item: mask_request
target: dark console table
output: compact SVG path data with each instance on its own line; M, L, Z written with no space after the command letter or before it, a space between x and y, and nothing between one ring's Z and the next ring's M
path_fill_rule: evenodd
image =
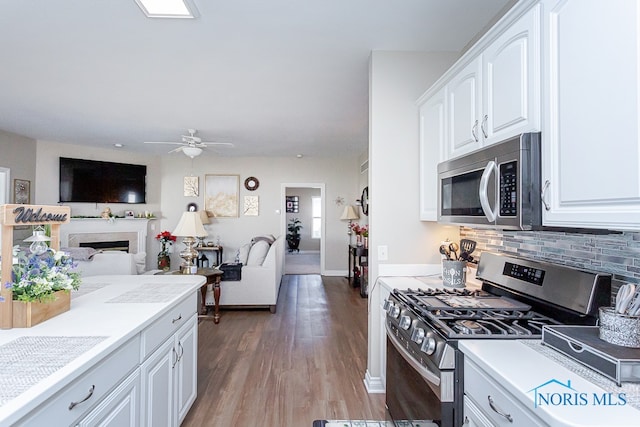
M349 261L348 280L352 287L357 287L361 285L362 279L361 267L367 265L368 249L363 246L349 245Z

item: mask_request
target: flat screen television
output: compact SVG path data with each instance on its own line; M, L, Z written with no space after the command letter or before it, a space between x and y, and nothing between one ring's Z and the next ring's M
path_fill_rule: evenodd
M137 204L146 203L146 165L128 164L60 157L59 202L123 203Z

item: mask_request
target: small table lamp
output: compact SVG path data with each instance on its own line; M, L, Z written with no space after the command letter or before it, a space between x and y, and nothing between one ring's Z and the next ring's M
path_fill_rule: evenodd
M202 210L198 211L199 216L203 225L210 224L211 222L207 213L205 210ZM202 247L205 246L204 241L204 236L200 237L199 238L198 247Z
M196 242L196 237L206 237L208 234L204 228L198 212L192 211L187 211L182 214L181 218L172 235L184 237L183 242L187 247L186 249L180 252L180 257L186 260L181 269L183 274L194 274L197 272L197 268L194 264L193 260L197 258L198 253L193 247Z
M355 209L352 205L346 205L342 215L340 219L343 220L347 220L349 221L348 228L348 232L349 238L351 241L352 230L351 226L352 224L352 220L357 219L359 219L359 216Z

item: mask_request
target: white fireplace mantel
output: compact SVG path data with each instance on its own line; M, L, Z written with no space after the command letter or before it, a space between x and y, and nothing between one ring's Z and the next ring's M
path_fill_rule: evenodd
M126 240L122 236L133 235L134 232L136 237L130 238L130 252L135 253L146 252L146 246L147 230L149 219L143 218L117 218L110 220L99 218L72 218L70 222L60 227L60 247L78 247L80 242L87 241L96 241L90 238L96 235L105 235L104 240Z

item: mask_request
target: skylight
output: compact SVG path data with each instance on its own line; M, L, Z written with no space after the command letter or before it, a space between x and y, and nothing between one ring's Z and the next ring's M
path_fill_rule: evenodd
M158 18L195 18L197 15L197 11L194 5L188 0L135 0L147 17Z

